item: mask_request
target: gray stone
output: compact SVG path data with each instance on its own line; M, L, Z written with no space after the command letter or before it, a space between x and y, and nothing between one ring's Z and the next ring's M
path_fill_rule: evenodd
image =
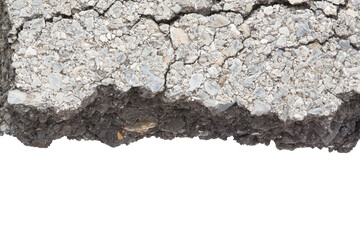
M162 78L158 77L154 75L150 75L147 79L147 82L145 86L149 89L154 93L156 93L161 90L165 83L165 80Z
M204 80L203 75L201 74L195 74L191 76L190 80L189 84L190 82L190 86L188 90L189 91L193 91L199 88L203 82Z
M298 23L298 28L296 34L297 37L302 37L306 35L311 29L310 30L309 22L305 21L307 22L302 22Z
M52 73L48 75L48 80L50 84L50 86L53 90L58 91L60 89L62 80L63 78L61 74L59 73Z
M254 90L254 94L258 97L261 98L265 97L265 91L262 87L258 87Z
M214 83L206 82L204 86L205 91L209 94L212 95L212 96L217 94L220 89L219 85L216 83Z
M351 48L350 41L348 40L340 40L339 43L341 50L345 52L350 48Z
M259 116L269 113L271 109L271 106L268 104L259 100L255 100L254 105L254 110L252 112L253 115Z
M261 72L259 72L255 74L250 76L245 79L244 80L244 85L249 87L254 88L254 82L261 74Z

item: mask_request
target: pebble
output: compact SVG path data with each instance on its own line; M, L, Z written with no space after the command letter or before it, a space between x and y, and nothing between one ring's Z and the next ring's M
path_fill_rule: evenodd
M272 6L269 6L264 8L264 13L267 15L271 15L274 11Z
M154 93L155 93L159 92L162 88L164 86L165 82L164 78L158 77L154 75L150 75L147 79L146 85L145 86L149 89Z
M171 38L174 45L174 47L179 47L181 43L182 44L189 44L190 42L190 40L187 34L183 29L179 28L172 27L170 28Z
M254 110L250 113L253 115L259 116L269 113L271 109L271 106L269 104L259 100L255 100L254 103Z
M190 87L189 87L188 91L193 91L200 87L204 80L203 75L201 74L193 74L189 82L190 83Z
M204 87L205 91L212 96L216 95L220 89L219 85L217 83L205 82Z
M31 47L30 47L26 50L25 55L25 57L31 58L37 56L37 52L36 49L35 49Z
M210 25L213 28L219 28L229 25L231 23L230 20L222 15L216 14L217 15L213 15L212 21Z
M60 89L62 80L62 75L58 73L52 73L48 75L48 80L50 84L50 86L54 91L58 91Z

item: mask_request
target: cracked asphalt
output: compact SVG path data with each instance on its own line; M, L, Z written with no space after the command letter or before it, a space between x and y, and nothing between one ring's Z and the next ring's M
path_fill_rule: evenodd
M194 102L201 104L215 114L223 113L233 106L244 108L256 117L273 114L284 122L293 122L322 117L332 118L346 101L360 92L360 0L307 1L303 0L212 1L206 0L117 1L113 0L88 1L82 0L52 1L48 0L4 0L10 24L5 40L13 52L6 57L15 73L9 87L2 95L6 96L4 106L23 106L43 111L50 109L61 115L74 115L86 107L96 96L98 87L111 85L124 94L135 88L141 89L147 97L160 96L165 103ZM1 127L4 132L10 128L4 120Z

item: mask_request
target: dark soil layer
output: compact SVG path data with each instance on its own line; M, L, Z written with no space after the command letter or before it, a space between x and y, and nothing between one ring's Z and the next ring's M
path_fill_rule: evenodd
M336 114L331 117L320 117L310 116L302 121L283 122L274 115L252 116L248 110L239 107L235 104L227 110L219 114L215 114L198 102L179 101L172 103L165 102L161 94L151 98L135 87L125 94L120 92L113 86L100 86L93 98L88 100L89 104L82 107L80 112L67 114L68 116L56 114L54 110L42 111L22 106L14 106L8 109L11 119L12 134L25 144L30 146L45 147L49 146L53 140L66 136L70 139L77 139L98 140L113 147L133 142L145 137L155 136L164 139L172 139L176 137L194 137L198 136L202 139L211 139L215 138L226 139L231 136L241 144L254 145L260 143L269 144L271 140L275 141L277 148L282 149L293 149L301 147L310 147L327 148L331 151L348 152L355 146L359 138L360 120L360 94L350 93L345 96L341 96L344 102ZM155 127L139 131L128 131L129 127L144 126L149 122L156 123Z

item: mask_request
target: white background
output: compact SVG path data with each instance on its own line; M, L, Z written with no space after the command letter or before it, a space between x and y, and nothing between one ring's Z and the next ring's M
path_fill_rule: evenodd
M27 148L12 137L0 137L0 240L20 239L24 240L87 239L147 239L165 240L180 239L219 239L223 240L240 239L267 239L286 240L333 239L360 240L360 145L349 154L329 153L325 150L311 149L300 149L293 151L278 151L273 143L268 147L261 145L255 147L241 146L233 141L212 140L208 141L181 139L166 141L152 138L114 149L97 142L82 142L63 140L55 141L49 149Z

